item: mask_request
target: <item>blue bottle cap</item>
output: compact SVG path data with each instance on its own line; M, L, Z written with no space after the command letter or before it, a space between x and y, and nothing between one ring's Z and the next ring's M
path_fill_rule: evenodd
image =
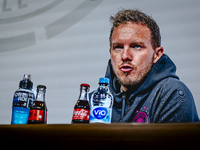
M109 84L109 78L100 78L99 81L99 83L105 83Z

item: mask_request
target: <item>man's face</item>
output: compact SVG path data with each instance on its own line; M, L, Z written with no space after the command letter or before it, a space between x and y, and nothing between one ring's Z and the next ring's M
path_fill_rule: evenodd
M134 86L140 84L148 74L150 71L154 62L154 58L155 52L152 47L151 40L151 33L149 28L141 24L138 24L129 22L126 24L122 24L115 28L112 35L112 42L111 40L112 46L110 52L111 58L111 62L114 72L116 75L120 83L121 84L125 87Z

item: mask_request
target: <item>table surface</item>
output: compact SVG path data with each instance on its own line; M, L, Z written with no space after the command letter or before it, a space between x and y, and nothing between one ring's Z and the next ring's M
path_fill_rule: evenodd
M7 125L0 125L0 139L1 143L7 143L11 141L12 145L10 146L19 145L25 143L31 143L31 145L36 146L43 148L50 146L57 149L65 147L72 147L75 149L80 149L82 146L85 149L95 149L126 148L136 148L145 149L150 148L159 149L184 148L187 146L194 147L198 147L200 143L200 123L172 123L161 124L163 123L155 124L151 123L147 124L129 123L116 123L114 124L47 124Z

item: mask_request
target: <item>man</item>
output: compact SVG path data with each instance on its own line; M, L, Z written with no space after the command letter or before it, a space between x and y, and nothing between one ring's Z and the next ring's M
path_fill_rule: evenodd
M153 19L145 14L137 10L122 10L117 13L116 16L111 16L112 25L110 36L110 58L105 76L110 79L110 89L114 97L114 100L112 116L112 122L146 122L144 123L153 122L198 122L199 120L192 94L186 86L181 82L176 74L176 67L169 57L165 54L163 54L163 47L161 47L161 39L159 27Z

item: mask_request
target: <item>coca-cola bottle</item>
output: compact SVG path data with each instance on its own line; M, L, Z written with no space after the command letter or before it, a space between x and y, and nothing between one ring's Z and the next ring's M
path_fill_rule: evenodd
M33 103L32 108L31 106L28 122L28 124L46 124L47 122L47 109L45 101L46 86L42 85L38 85L37 88L37 92L36 99Z
M72 119L72 123L89 123L90 117L90 112L89 99L88 94L90 86L89 84L81 84L80 87L80 94L77 102L74 107L73 115Z

